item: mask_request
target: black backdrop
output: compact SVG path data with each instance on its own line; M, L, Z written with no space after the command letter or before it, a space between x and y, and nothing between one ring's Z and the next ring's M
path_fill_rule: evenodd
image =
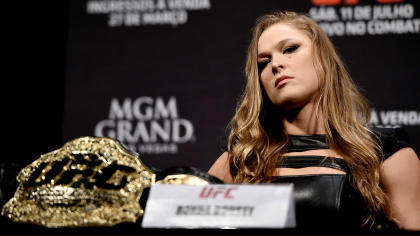
M287 9L309 14L318 21L330 35L352 76L371 102L375 110L373 122L380 125L406 125L415 146L419 146L420 107L416 95L419 87L418 77L419 27L418 2L406 0L398 3L381 3L384 1L364 0L355 5L349 5L343 0L332 6L317 6L320 1L236 0L224 1L218 0L94 1L71 1L70 12L63 133L63 141L85 135L104 136L115 138L140 155L148 163L158 168L164 168L178 165L195 167L207 170L211 164L222 152L226 126L233 114L236 102L243 88L245 54L250 36L250 30L257 17L274 9Z
M36 1L16 2L5 2L3 18L6 22L2 28L3 55L4 61L2 68L3 74L2 78L3 84L2 100L3 108L2 112L3 132L6 142L1 162L5 163L14 162L20 165L26 165L36 159L42 154L54 150L62 145L62 127L65 84L66 56L68 31L69 13L67 1Z
M155 126L168 127L172 132L177 123L180 128L178 136L183 136L187 130L184 126L193 127L192 135L178 144L171 133L167 140L162 140L162 132L156 142L150 140L151 148L162 143L160 154L150 153L142 141L128 143L150 163L161 168L174 165L187 165L207 169L222 151L226 124L232 116L236 102L244 85L243 66L251 27L256 17L273 9L288 9L303 12L318 12L317 16L325 16L321 21L327 29L336 28L331 34L340 34L340 24L361 20L367 28L372 18L344 19L340 12L346 7L356 11L356 7L377 8L387 6L405 6L399 15L385 16L377 25L379 36L367 31L361 35L347 33L331 37L354 79L372 103L378 118L375 122L381 125L403 125L409 133L413 145L418 151L420 147L420 106L418 101L419 79L418 55L419 49L418 12L420 8L418 2L406 0L396 4L382 3L372 0L360 0L359 5L347 5L342 3L327 9L315 5L310 0L292 1L210 0L210 8L185 10L181 15L187 13L187 22L173 26L164 22L158 25L137 25L136 14L142 17L142 11L131 11L134 21L122 23L118 15L111 16L99 8L88 11L86 1L24 3L9 7L6 43L8 63L5 67L6 91L12 94L3 99L6 105L4 113L8 153L2 160L28 164L42 154L58 148L65 142L76 137L88 135L93 136L100 122L112 120L126 129L128 123L135 127L141 123L138 118L149 105L173 108L166 114L169 125L165 126L165 119L154 117ZM387 22L403 20L404 25L390 32L379 32L378 28ZM144 130L151 132L152 120L147 120L137 134L144 138ZM333 8L338 18L330 19L320 11ZM111 120L111 103L125 113L119 115L116 108ZM131 102L132 111L124 110L124 101ZM111 135L112 129L104 128L102 134ZM129 122L123 122L127 117L130 112L133 117ZM161 108L160 116L166 116Z

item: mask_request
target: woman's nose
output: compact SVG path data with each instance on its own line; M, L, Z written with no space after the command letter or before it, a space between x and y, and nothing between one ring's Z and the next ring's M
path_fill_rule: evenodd
M278 73L283 69L284 69L284 65L281 59L280 61L280 58L276 57L272 59L272 68L273 74Z

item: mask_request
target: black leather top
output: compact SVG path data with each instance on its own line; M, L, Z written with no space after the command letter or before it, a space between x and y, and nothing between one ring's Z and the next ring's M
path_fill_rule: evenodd
M312 231L318 229L322 231L326 231L331 230L335 232L343 232L363 230L362 224L366 218L368 210L359 191L352 187L350 183L351 172L343 159L333 157L329 157L308 155L285 156L277 163L277 167L300 168L318 166L336 169L344 172L344 174L323 174L280 176L275 177L273 182L280 183L294 183L294 192L297 229L305 231ZM323 135L311 135L297 136L289 136L290 139L289 152L295 152L328 148ZM387 158L400 149L409 146L408 142L397 135L397 129L389 130L385 130L376 129L380 143L384 150L385 158ZM396 224L388 221L384 215L378 222L379 227L386 230L393 230L397 229Z

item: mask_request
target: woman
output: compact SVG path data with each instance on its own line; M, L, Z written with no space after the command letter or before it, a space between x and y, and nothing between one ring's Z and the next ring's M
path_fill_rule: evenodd
M368 127L370 110L367 102L358 90L348 74L329 39L319 26L308 17L291 12L277 12L259 18L254 28L252 40L249 47L246 66L247 84L243 95L230 125L230 132L227 152L223 153L211 167L208 173L228 183L294 182L296 208L297 228L306 229L335 229L344 230L364 228L368 229L393 228L395 222L399 228L411 230L420 230L420 162L415 152L391 130L379 130Z

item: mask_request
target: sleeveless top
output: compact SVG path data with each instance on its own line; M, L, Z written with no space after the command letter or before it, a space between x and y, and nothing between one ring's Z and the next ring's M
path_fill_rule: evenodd
M312 231L316 230L342 232L370 230L386 230L391 231L399 229L396 224L387 220L385 214L379 218L373 228L369 229L370 223L362 227L368 213L368 209L362 197L361 193L350 184L351 174L350 170L345 161L339 158L331 157L308 155L296 155L292 156L284 156L282 161L277 163L277 167L295 168L314 167L326 167L342 171L346 174L316 174L302 175L276 176L273 182L278 183L294 183L294 194L296 215L296 230L305 231ZM402 129L381 129L375 128L379 138L378 142L382 146L385 159L401 149L410 146ZM298 152L310 150L325 149L329 149L325 139L325 135L289 135L289 143L288 152Z

